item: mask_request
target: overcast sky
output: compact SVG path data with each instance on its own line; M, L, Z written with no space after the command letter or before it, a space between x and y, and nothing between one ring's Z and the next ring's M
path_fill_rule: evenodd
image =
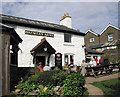
M92 29L94 32L99 33L106 27L109 23L117 27L118 25L118 2L2 2L2 14L10 15L14 16L27 18L37 20L44 21L48 22L55 23L59 24L59 21L61 18L65 13L69 13L69 14L72 18L72 27L75 29L80 29L80 31L85 33L88 29Z

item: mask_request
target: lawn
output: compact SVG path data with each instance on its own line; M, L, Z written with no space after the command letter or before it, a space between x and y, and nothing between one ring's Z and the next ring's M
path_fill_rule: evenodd
M119 97L117 96L118 94L120 97L120 78L114 78L116 79L112 79L104 81L91 83L93 85L99 88L103 91L106 96L109 95L116 95L115 97ZM109 97L111 96L107 96Z

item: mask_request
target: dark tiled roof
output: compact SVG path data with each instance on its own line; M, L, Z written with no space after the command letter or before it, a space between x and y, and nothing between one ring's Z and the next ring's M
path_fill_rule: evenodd
M117 40L115 40L111 42L106 42L101 44L90 46L88 47L92 49L102 48L106 47L115 46L117 42Z
M65 26L57 24L51 23L40 21L28 19L23 18L19 17L11 16L0 14L0 19L2 19L2 22L5 23L11 23L15 24L13 23L20 25L29 26L30 27L34 27L46 29L57 31L59 31L71 33L79 35L85 36L85 33L80 32L71 28L69 28Z
M99 48L103 47L104 43L102 44L101 44L89 46L89 48L93 49L98 48Z
M85 51L89 54L102 54L104 53L100 52L93 50L89 48L86 48Z

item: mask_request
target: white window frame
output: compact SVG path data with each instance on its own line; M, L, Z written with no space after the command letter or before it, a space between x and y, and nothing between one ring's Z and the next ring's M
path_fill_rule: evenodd
M90 42L94 42L94 38L90 38Z
M109 34L108 35L108 41L112 41L113 41L113 37L113 34ZM110 35L111 35L112 35L111 37ZM111 40L111 39L112 39L112 40Z
M67 54L65 52L64 57L64 63L66 63L65 56L67 55L68 57L68 64L70 64L70 56L73 56L73 65L74 63L74 54Z

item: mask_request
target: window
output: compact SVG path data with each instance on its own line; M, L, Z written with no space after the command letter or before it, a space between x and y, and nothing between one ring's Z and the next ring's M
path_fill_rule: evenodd
M74 65L73 55L70 55L70 60Z
M70 44L71 40L71 35L70 34L66 34L65 32L64 37L64 42L69 42Z
M94 38L90 38L90 42L94 42Z
M65 55L65 62L68 66L69 63L68 62L68 55Z
M65 57L64 61L67 65L71 63L69 62L72 61L74 65L74 55L66 54L65 53L64 59Z
M113 39L113 34L109 34L108 37L108 41L112 41Z

